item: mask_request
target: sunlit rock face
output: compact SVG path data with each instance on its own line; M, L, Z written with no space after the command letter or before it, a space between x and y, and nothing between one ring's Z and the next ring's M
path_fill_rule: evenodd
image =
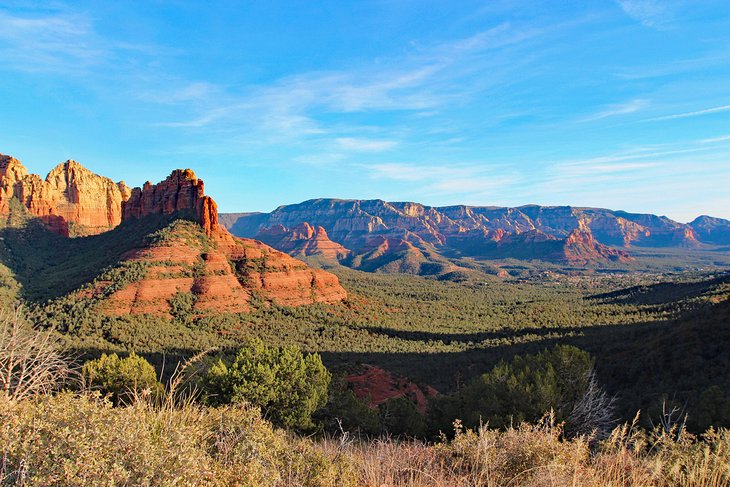
M122 219L122 203L130 197L131 191L124 182L116 183L110 179L93 173L74 160L70 160L60 164L50 171L45 180L34 174L29 174L25 167L15 158L0 154L0 214L8 214L11 199L16 198L31 214L46 222L50 229L63 235L76 234L97 234L108 230L119 224Z

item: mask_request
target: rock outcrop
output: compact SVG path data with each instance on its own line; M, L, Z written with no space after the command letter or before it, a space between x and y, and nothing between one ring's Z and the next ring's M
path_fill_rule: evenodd
M730 220L712 217L704 215L697 218L689 224L692 228L700 241L718 245L730 245Z
M189 169L173 171L165 180L157 184L147 183L141 188L132 189L130 198L122 204L122 221L137 219L152 215L178 215L190 217L198 224L207 238L201 239L183 225L161 244L140 249L132 254L128 259L146 263L150 269L144 278L117 291L109 301L108 311L113 314L130 314L149 313L166 315L169 311L169 302L178 292L192 295L196 312L203 313L210 311L234 313L247 311L254 296L265 301L287 306L298 306L317 302L334 303L344 299L347 295L334 274L308 267L305 263L256 240L234 237L218 223L217 205L212 198L204 194L204 183ZM313 236L305 227L301 236Z
M627 252L598 243L588 227L584 227L573 230L563 242L561 254L555 257L561 258L570 263L580 263L584 264L594 262L599 262L605 260L625 262L633 260Z
M428 406L428 400L432 397L438 395L438 391L427 385L419 385L404 377L395 375L379 367L368 365L363 365L360 371L346 376L345 380L352 389L357 398L368 403L370 407L374 408L384 403L390 399L405 397L413 402L421 414L425 413Z
M177 223L162 241L131 252L124 260L143 263L147 269L144 277L122 287L108 298L103 305L103 310L110 315L146 314L169 316L172 308L171 301L180 293L191 296L195 314L247 312L254 297L261 301L287 306L296 306L315 303L336 303L345 298L346 294L337 277L325 271L310 268L304 263L255 240L235 238L221 227L214 228L207 238L201 238L201 228L192 224Z
M309 257L316 256L332 262L337 262L347 257L350 251L340 244L332 241L323 227L315 227L306 222L302 223L290 229L278 224L271 227L260 229L255 238L277 249L296 257Z
M34 174L29 174L26 168L15 158L0 154L0 214L8 214L11 199L15 198L34 216L46 222L50 229L63 235L76 234L80 235L97 234L108 230L119 224L122 218L121 209L122 202L130 197L130 190L124 182L115 183L111 179L94 174L76 161L70 160L60 164L50 171L45 180Z
M123 182L117 183L93 173L74 161L68 161L54 168L44 180L28 172L18 160L8 156L0 156L0 214L10 214L14 198L32 215L43 220L52 231L66 235L91 235L110 230L124 222L157 215L179 216L196 223L175 222L165 231L162 240L156 239L121 256L121 262L139 262L145 270L144 277L115 289L120 283L99 282L91 294L103 291L113 284L115 290L104 300L103 307L110 314L145 314L168 315L171 309L171 301L178 293L191 294L196 313L234 313L248 310L253 296L265 303L295 306L318 302L333 303L345 299L346 293L335 275L308 267L305 263L255 240L233 237L219 222L216 202L204 193L204 184L191 169L175 170L159 184L145 183L142 188L129 189ZM312 241L331 252L339 252L339 246L328 240L325 230L302 227L296 230L299 238Z
M123 220L143 217L155 214L170 215L174 213L191 213L203 227L207 235L211 235L218 226L218 217L217 206L212 199L204 194L204 182L196 177L195 173L190 169L178 170L174 171L163 181L155 185L147 181L142 188L134 188L129 198L123 202L121 208Z

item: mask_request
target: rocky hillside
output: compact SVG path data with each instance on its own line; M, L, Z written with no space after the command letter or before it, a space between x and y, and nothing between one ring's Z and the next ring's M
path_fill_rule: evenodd
M278 224L261 230L257 235L258 239L277 249L288 253L294 256L319 256L324 259L336 262L347 257L351 252L341 245L331 240L323 227L314 227L306 222L302 223L290 229Z
M198 313L246 311L253 299L287 306L340 301L347 295L335 275L308 267L305 263L255 240L233 237L218 221L217 204L204 193L204 184L191 169L175 170L162 182L132 189L92 173L76 162L69 161L58 166L44 180L29 173L16 159L3 155L0 183L0 213L6 221L1 225L0 262L9 268L18 279L27 299L41 300L58 297L77 288L79 298L96 300L108 315L142 314L169 315L176 299L186 299ZM87 237L67 238L78 233L93 234ZM121 271L102 274L106 267Z
M704 215L697 218L689 224L699 239L703 242L719 245L730 245L730 220L712 217Z

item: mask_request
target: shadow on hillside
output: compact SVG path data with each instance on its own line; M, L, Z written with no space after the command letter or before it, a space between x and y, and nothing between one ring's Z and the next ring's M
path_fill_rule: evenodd
M493 331L453 333L401 330L383 327L367 327L366 330L370 333L383 335L390 338L412 341L438 341L448 345L454 343L469 343L476 344L488 340L505 340L510 341L519 340L528 336L541 337L545 338L556 335L568 335L585 332L587 327L532 327L516 329L512 328L506 328Z
M730 300L714 305L709 305L694 310L677 319L659 322L624 325L608 325L580 328L530 329L474 334L406 333L389 330L386 335L403 339L455 341L478 344L479 340L490 339L499 340L495 346L451 353L365 353L321 352L325 364L334 370L347 368L352 364L365 363L377 365L434 387L443 392L452 391L472 378L488 371L501 360L508 360L517 355L538 352L559 344L571 344L594 355L599 380L612 393L625 397L623 402L637 408L644 406L649 399L658 399L662 394L686 396L700 394L707 386L718 385L730 394L730 356L726 353L730 343Z
M621 304L643 304L652 305L678 301L705 293L714 287L724 283L730 283L730 271L714 278L699 281L681 282L663 282L655 284L642 286L635 286L606 293L589 296L588 299L605 300L610 303Z
M618 397L619 412L627 420L637 411L658 407L666 397L695 406L704 392L717 386L730 399L730 313L730 300L713 305L707 305L693 310L676 319L650 323L561 328L530 328L514 331L472 334L419 333L380 329L376 332L404 340L474 343L476 347L467 351L430 353L374 352L369 353L320 351L324 364L335 374L346 373L361 364L375 365L409 378L417 383L430 385L442 393L451 393L503 360L509 360L516 355L536 353L559 344L569 344L589 352L595 359L598 381L609 393ZM161 353L141 354L154 365L165 383L180 364L199 351L189 348L180 348ZM105 349L79 349L80 360L98 357ZM477 348L479 340L493 339L497 342L485 348Z
M346 369L351 365L366 363L382 367L420 382L431 385L441 391L450 391L474 377L488 371L501 360L508 360L516 355L536 353L559 344L570 344L585 350L599 358L603 353L615 347L629 349L630 344L646 340L650 337L659 336L672 326L671 322L560 328L532 328L476 333L444 333L412 332L380 328L370 330L394 338L417 341L441 341L445 343L473 343L476 347L468 351L428 353L391 353L321 352L324 363L333 370ZM482 348L477 348L483 340L496 340L497 344Z
M41 302L62 296L91 281L105 269L117 265L123 258L124 254L143 245L146 236L169 224L173 217L151 216L142 219L125 222L113 229L95 236L69 238L50 231L39 219L33 219L21 226L0 228L0 262L11 270L15 278L21 285L21 298L31 302Z

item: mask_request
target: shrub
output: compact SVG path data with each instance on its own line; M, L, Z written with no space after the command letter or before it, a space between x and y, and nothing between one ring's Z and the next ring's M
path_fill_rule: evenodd
M154 367L146 360L133 352L128 356L122 359L115 353L109 355L104 354L98 359L86 362L81 370L86 384L94 389L110 395L113 402L117 404L129 402L131 398L144 391L149 391L153 397L159 396L163 389L157 378Z
M491 426L503 428L511 424L518 424L524 421L535 422L552 409L558 421L566 421L589 390L589 386L596 388L592 374L593 362L589 354L575 347L566 345L559 345L553 348L534 355L517 356L510 362L501 362L489 372L476 379L465 388L460 395L459 408L463 415L464 424L470 427L476 427L483 423L487 423Z
M384 429L390 434L398 436L422 437L425 432L425 424L424 417L418 410L414 402L406 397L397 397L388 400L379 406L379 410L381 414Z
M307 429L313 427L312 414L326 404L331 376L317 354L304 355L299 348L292 346L279 348L266 346L261 340L254 339L238 350L232 361L220 357L210 365L202 382L207 402L211 404L218 404L247 402L261 408L264 415L277 425L288 428Z

